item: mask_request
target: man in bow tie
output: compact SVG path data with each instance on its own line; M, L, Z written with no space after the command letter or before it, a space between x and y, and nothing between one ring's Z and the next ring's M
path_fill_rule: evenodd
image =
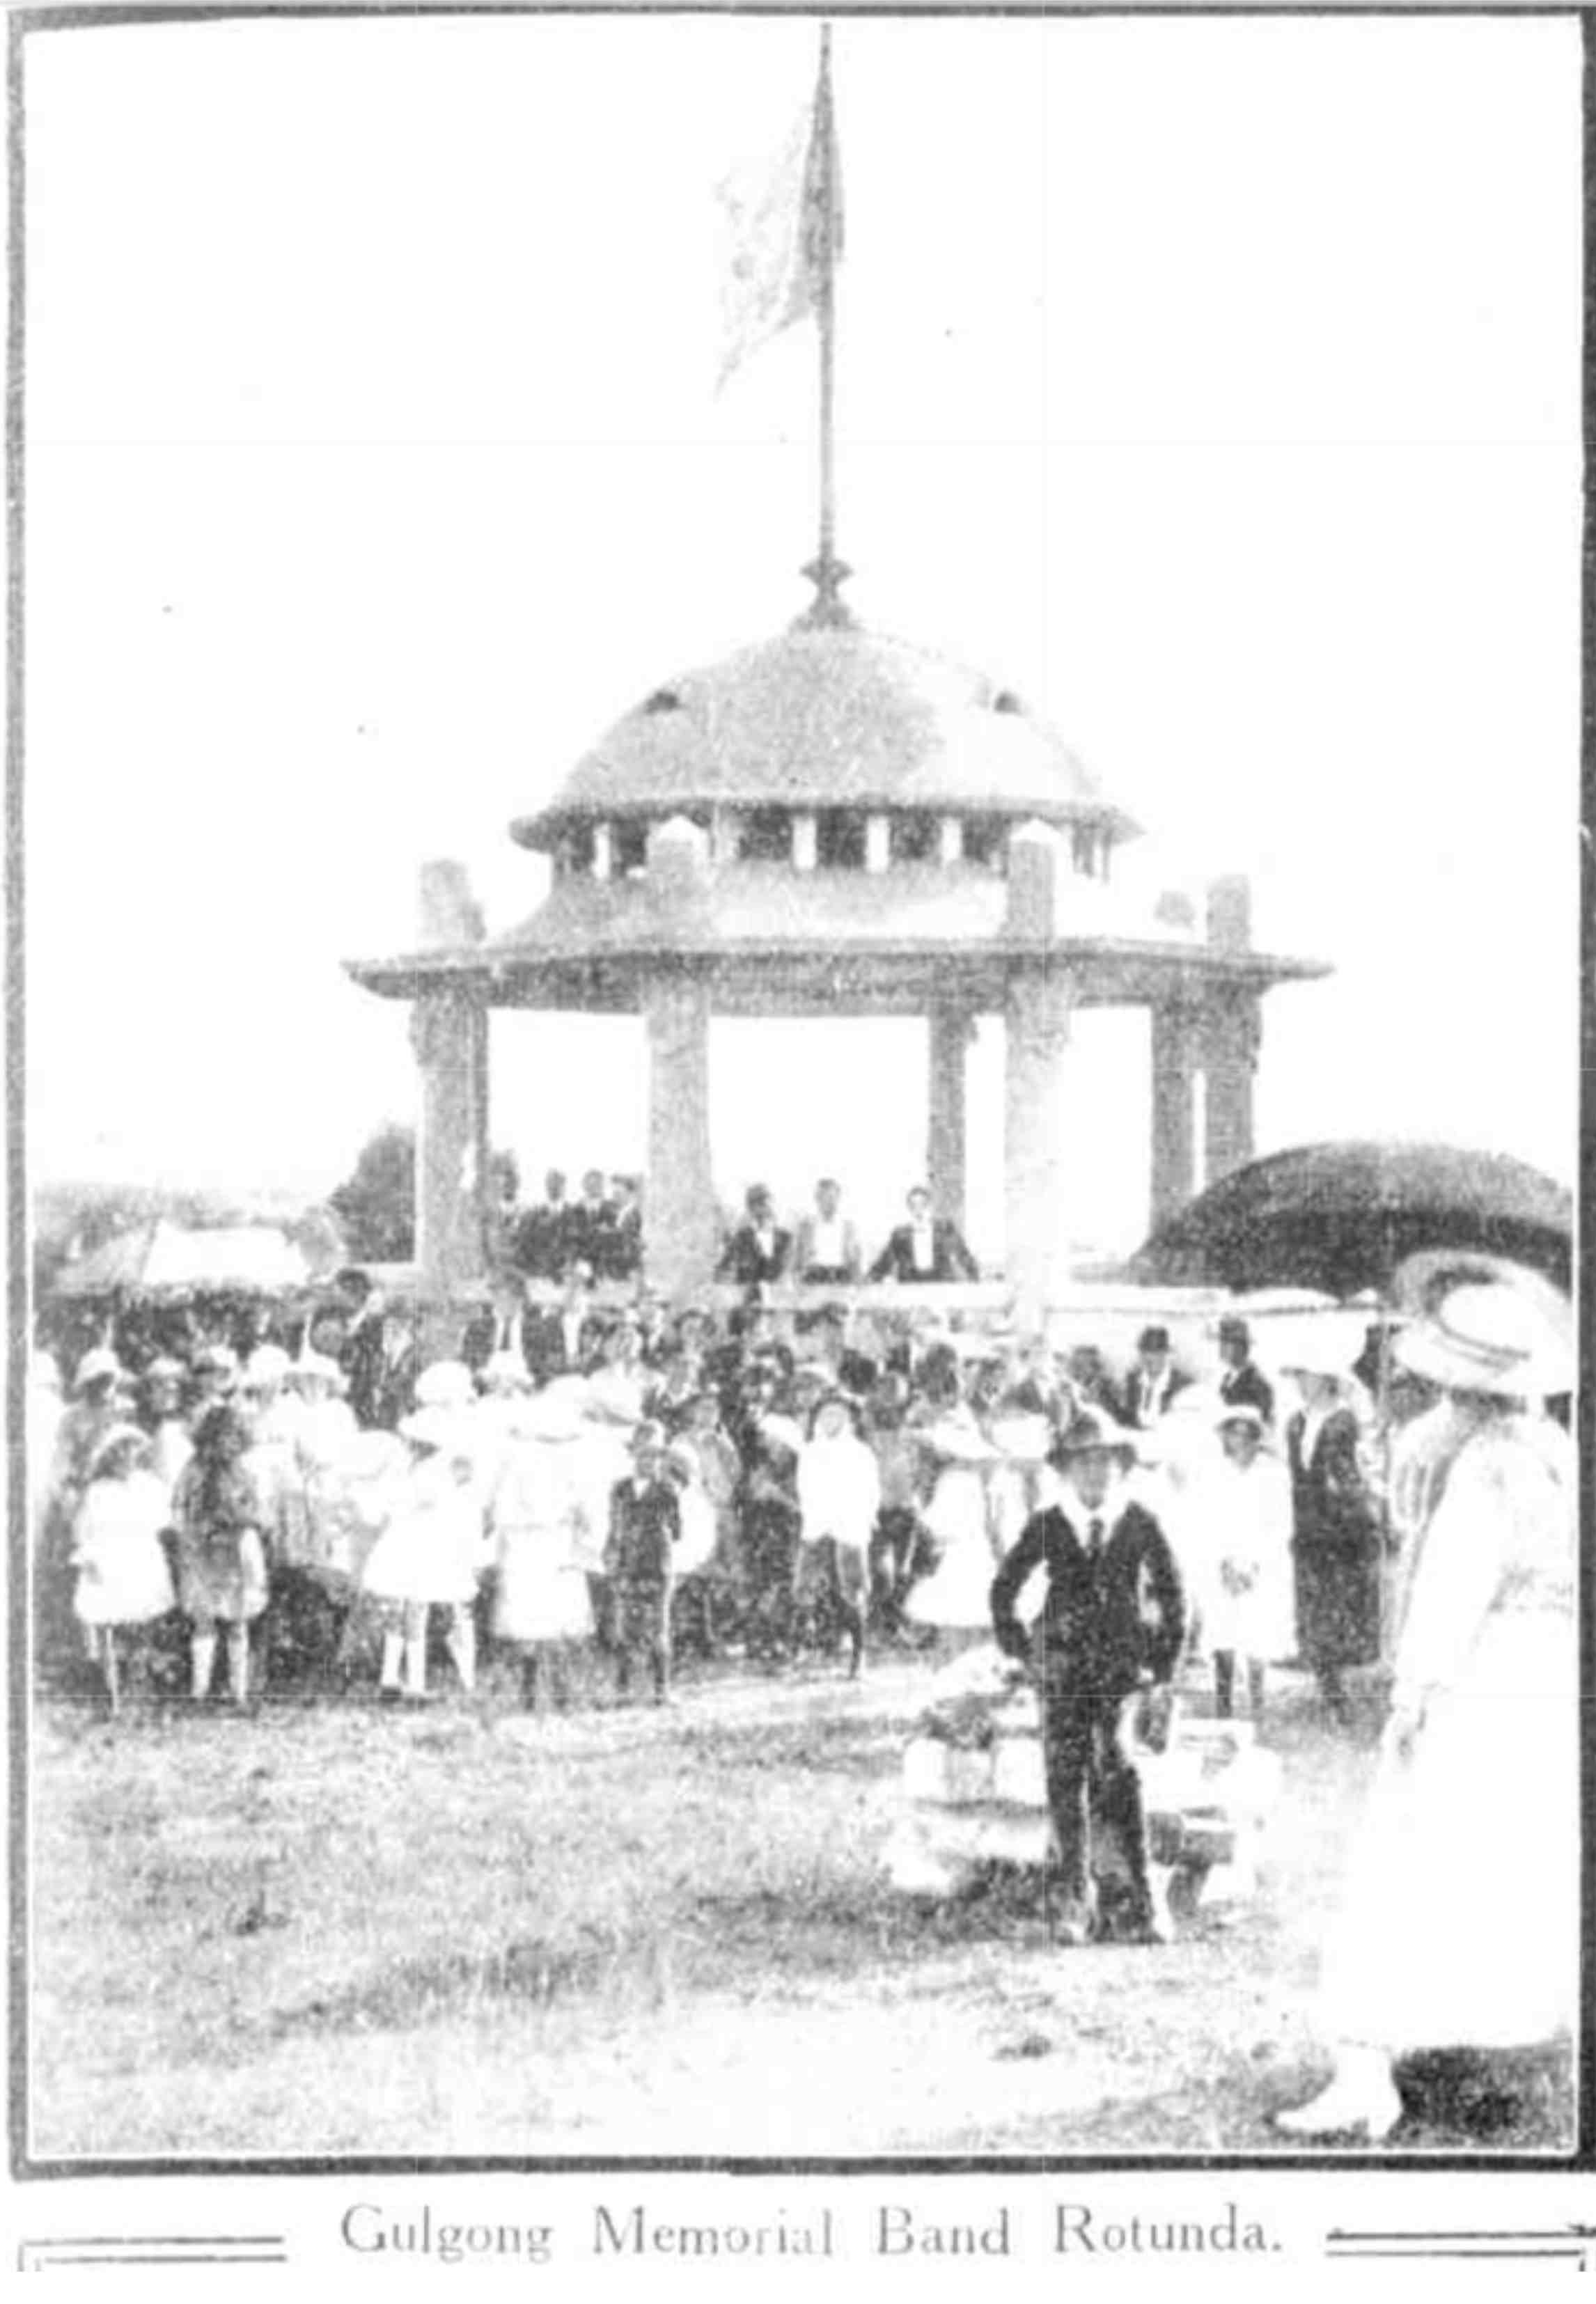
M1141 1708L1167 1724L1170 1687L1183 1647L1187 1616L1180 1578L1170 1545L1153 1513L1124 1493L1123 1477L1134 1459L1134 1438L1100 1410L1081 1410L1061 1433L1049 1459L1062 1477L1063 1496L1030 1520L992 1583L991 1608L998 1641L1005 1653L1029 1665L1040 1687L1047 1788L1063 1893L1055 1937L1076 1944L1098 1931L1091 1857L1099 1830L1116 1834L1128 1880L1127 1928L1142 1942L1167 1941L1169 1921L1151 1877L1142 1787L1128 1733L1130 1714ZM1015 1613L1020 1592L1036 1568L1045 1568L1046 1587L1040 1615L1029 1630Z

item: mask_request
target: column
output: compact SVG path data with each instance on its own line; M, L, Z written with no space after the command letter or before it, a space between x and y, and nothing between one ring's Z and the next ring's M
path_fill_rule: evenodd
M936 1214L950 1218L963 1232L965 1225L966 1195L966 1053L973 1030L973 1020L961 1008L938 1005L930 1012L926 1178Z
M1228 991L1211 999L1203 1023L1205 1182L1210 1186L1253 1158L1253 1084L1261 1027L1261 1003L1255 991Z
M1040 959L1016 965L1009 977L1006 1009L1006 1269L1023 1325L1038 1326L1050 1304L1057 1300L1069 1281L1068 1217L1065 1190L1065 1137L1064 1074L1070 1038L1071 982L1063 966Z
M643 1226L646 1278L669 1300L680 1301L701 1290L712 1279L718 1243L711 1167L709 1097L709 988L704 979L685 965L673 966L663 956L643 994L649 1068L649 1171L644 1199Z
M1194 1022L1185 1009L1173 1001L1155 1004L1151 1017L1151 1166L1150 1224L1154 1226L1192 1198L1195 1179L1195 1150L1193 1123Z
M490 1189L488 1114L488 1009L480 993L452 984L422 992L412 1005L411 1039L421 1075L415 1177L416 1255L422 1295L436 1303L480 1278L485 1266L485 1208Z

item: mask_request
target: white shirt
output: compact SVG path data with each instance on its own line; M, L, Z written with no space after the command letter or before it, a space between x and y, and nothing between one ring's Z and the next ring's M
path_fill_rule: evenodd
M917 1271L929 1271L934 1268L935 1260L933 1223L929 1217L923 1221L911 1224L912 1252L913 1266Z
M818 1216L813 1218L810 1249L810 1260L815 1265L831 1268L841 1268L847 1261L845 1220L839 1216L827 1219Z

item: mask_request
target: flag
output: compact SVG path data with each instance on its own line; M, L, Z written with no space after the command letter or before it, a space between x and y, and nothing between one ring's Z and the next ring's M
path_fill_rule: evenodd
M772 336L821 306L832 268L843 252L843 206L828 55L824 49L813 102L795 122L777 158L751 163L734 172L717 188L725 246L721 291L722 353L717 389L724 386L737 367Z

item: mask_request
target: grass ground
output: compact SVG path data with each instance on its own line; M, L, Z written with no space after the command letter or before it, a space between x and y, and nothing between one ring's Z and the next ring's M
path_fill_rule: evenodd
M1367 1745L1329 1736L1287 1686L1272 1732L1286 1785L1261 1898L1227 1919L1201 1914L1173 1947L1052 1948L1033 1897L1005 1883L958 1906L923 1906L896 1894L880 1873L903 1742L926 1694L926 1665L903 1660L852 1684L824 1670L796 1679L700 1678L666 1712L599 1706L536 1722L513 1708L507 1685L412 1714L351 1704L128 1716L112 1725L59 1702L36 1718L32 1775L32 2150L38 2158L191 2156L783 2156L1274 2153L1270 2109L1305 2095L1319 2070L1309 2030L1316 1944L1369 1760ZM1392 2148L1559 2152L1571 2147L1572 2096L1566 2054L1507 2064L1439 2059L1404 2076L1410 2110Z

